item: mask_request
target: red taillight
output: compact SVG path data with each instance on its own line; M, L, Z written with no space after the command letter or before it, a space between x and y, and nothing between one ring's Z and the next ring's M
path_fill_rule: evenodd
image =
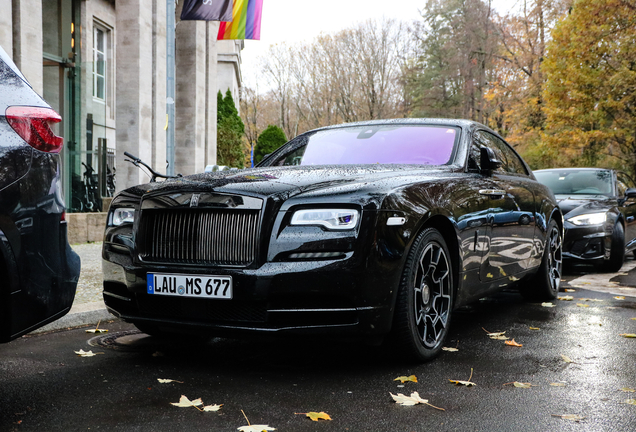
M44 152L57 153L62 149L63 142L63 138L55 135L51 129L50 124L61 122L61 117L52 109L39 107L17 106L11 106L6 109L5 115L8 123L16 132L21 137L30 145L36 149Z

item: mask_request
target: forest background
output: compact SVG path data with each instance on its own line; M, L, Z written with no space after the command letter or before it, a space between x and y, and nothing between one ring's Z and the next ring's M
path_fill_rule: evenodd
M392 20L366 21L334 34L323 34L308 43L273 45L261 60L261 84L243 90L240 98L241 118L244 124L245 166L249 166L249 150L255 146L261 133L270 125L279 126L289 139L310 129L337 123L389 118L430 117L471 119L483 123L499 133L520 153L533 169L573 166L597 166L618 168L634 174L636 170L636 0L519 0L522 7L505 15L496 14L489 0L426 0L419 20L409 23Z

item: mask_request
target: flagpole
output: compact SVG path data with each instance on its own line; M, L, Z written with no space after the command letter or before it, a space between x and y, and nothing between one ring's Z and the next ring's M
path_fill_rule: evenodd
M168 121L166 139L166 159L168 164L167 171L167 175L175 175L175 83L176 29L175 17L176 13L176 0L167 0L167 7L166 12L167 16L166 21L167 28L166 35L166 47L167 51L166 56L166 110Z

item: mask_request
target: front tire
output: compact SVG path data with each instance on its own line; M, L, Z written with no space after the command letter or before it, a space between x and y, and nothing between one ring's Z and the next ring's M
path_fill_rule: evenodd
M408 256L403 272L397 299L393 330L394 340L399 350L406 358L421 361L431 360L439 354L449 330L453 301L453 276L449 250L441 234L435 228L427 228L418 236Z
M610 255L610 259L603 263L603 269L608 272L618 272L621 268L624 262L625 256L625 238L623 226L620 222L616 222L612 236Z
M555 220L550 220L547 232L547 237L541 264L539 269L535 275L521 286L520 292L525 299L531 301L537 301L552 300L557 298L561 279L562 269L562 232Z

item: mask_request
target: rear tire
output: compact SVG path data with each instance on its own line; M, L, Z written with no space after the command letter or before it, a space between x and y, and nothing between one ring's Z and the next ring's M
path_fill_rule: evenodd
M542 301L555 299L558 295L562 271L562 232L555 220L551 219L548 226L546 242L541 264L537 273L520 287L520 292L525 299L529 301Z
M620 222L616 222L612 236L610 255L610 259L603 263L603 269L607 272L618 272L621 268L624 262L625 256L625 238L623 226Z
M449 330L453 303L454 290L452 268L449 250L441 234L435 228L428 228L421 233L416 240L406 261L397 297L393 329L393 340L401 354L409 360L427 361L436 357L440 352Z

